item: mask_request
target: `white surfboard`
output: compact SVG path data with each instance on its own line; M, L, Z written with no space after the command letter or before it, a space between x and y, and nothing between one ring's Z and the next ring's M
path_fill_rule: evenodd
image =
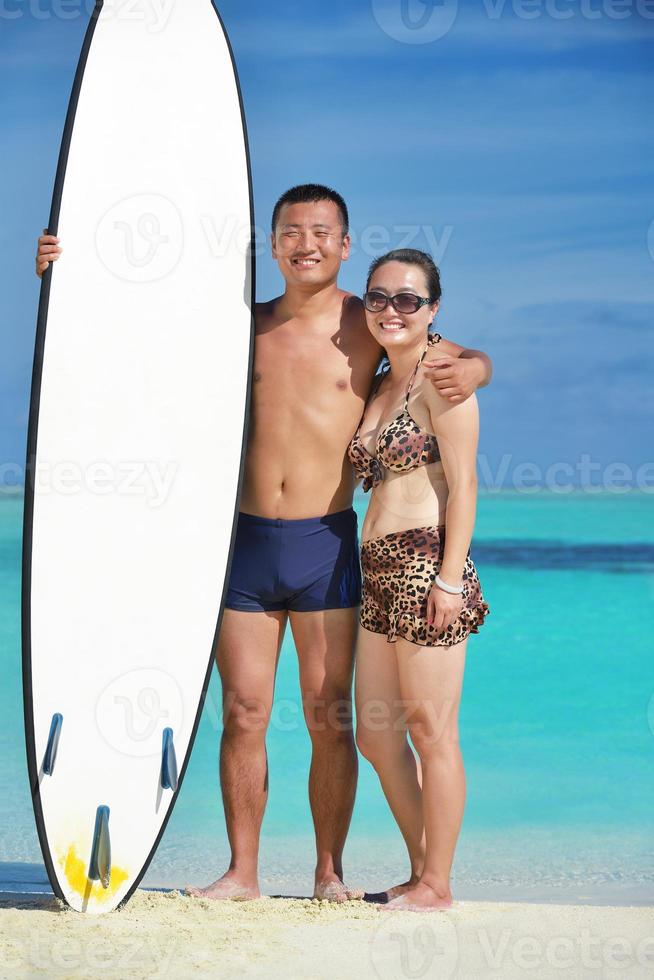
M25 715L29 773L41 846L53 890L74 909L98 914L128 900L149 864L170 815L187 764L208 683L230 562L243 458L252 359L253 223L250 169L240 93L229 42L212 0L169 0L165 4L98 2L89 24L73 88L57 172L49 230L60 237L64 254L43 277L37 332L28 443L23 562L23 647Z

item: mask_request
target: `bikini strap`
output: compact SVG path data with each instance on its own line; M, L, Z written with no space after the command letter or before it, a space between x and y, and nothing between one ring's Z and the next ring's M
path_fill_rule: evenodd
M441 338L441 334L430 334L427 345L416 366L410 380L407 390L405 400L404 409L405 413L408 409L409 397L415 381L419 367L430 349L434 344L440 342Z
M429 348L429 345L427 345L412 374L408 385L405 398L404 409L405 413L408 409L408 404L411 391L415 382L418 370Z

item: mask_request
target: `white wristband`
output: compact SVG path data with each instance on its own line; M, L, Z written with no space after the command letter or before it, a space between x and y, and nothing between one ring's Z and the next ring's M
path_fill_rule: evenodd
M435 580L435 584L442 590L449 594L454 595L459 595L463 593L463 584L459 587L454 587L449 585L442 580L438 574Z

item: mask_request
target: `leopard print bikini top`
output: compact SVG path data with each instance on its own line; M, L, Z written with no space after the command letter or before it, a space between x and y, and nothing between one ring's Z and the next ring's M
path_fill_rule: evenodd
M378 431L374 456L365 447L359 434L365 415L365 409L357 430L348 448L348 455L358 478L363 480L363 489L366 493L382 482L384 469L396 472L405 472L441 460L437 437L418 425L408 411L409 398L419 367L428 351L441 340L440 334L433 334L411 377L407 390L403 412ZM377 376L366 405L370 402L388 371Z

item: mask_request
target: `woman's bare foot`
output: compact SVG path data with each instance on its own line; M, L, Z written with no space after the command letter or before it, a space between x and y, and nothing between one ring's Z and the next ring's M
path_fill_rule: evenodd
M320 879L315 881L314 898L337 903L361 899L364 897L364 890L349 889L336 874L329 874Z
M410 880L402 884L397 885L377 893L366 893L366 900L375 904L386 904L405 893L416 885L420 879L419 876L412 876Z
M454 905L450 889L438 890L422 882L418 882L403 893L382 907L384 911L406 911L419 912L449 909Z
M212 884L204 888L190 887L185 887L185 893L190 896L218 900L225 900L244 901L253 900L261 897L258 885L238 878L234 872L229 871Z
M405 894L409 890L417 885L419 881L419 877L412 877L409 881L392 887L386 890L383 894L385 894L387 903L389 903L398 897Z

